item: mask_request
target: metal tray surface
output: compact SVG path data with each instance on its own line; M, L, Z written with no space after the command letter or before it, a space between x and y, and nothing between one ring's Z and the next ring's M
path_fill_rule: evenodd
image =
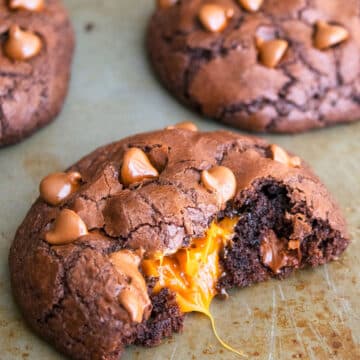
M21 144L0 150L0 360L31 359L59 360L64 358L30 331L23 322L11 296L8 268L8 251L16 230L38 193L38 185L43 176L53 171L62 170L96 147L134 133L160 128L190 118L206 131L222 127L189 111L173 99L156 80L147 61L144 45L144 34L155 2L147 0L76 0L66 0L77 34L77 46L70 92L62 114L54 123ZM298 273L284 281L272 281L243 290L233 291L228 301L215 300L212 307L220 336L234 347L246 351L253 360L289 360L293 359L328 360L360 360L360 187L360 123L293 136L263 136L270 141L278 143L303 157L310 163L339 201L348 221L353 243L340 260L314 270L309 269ZM195 314L187 317L184 332L164 342L162 346L151 349L132 347L124 355L123 360L187 360L229 360L239 358L222 348L215 339L207 318Z

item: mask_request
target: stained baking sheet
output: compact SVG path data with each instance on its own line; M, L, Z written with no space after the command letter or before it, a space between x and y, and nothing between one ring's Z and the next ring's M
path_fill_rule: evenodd
M78 40L70 92L64 111L56 122L20 145L0 150L0 359L44 359L55 360L64 358L36 336L24 325L11 297L7 261L8 251L15 232L37 194L38 184L42 177L50 172L63 169L96 147L137 132L164 127L184 119L193 119L204 131L221 127L185 109L163 90L154 77L146 60L144 48L144 34L147 22L153 8L153 1L145 0L76 0L67 2L75 26ZM338 261L315 270L305 270L282 282L272 281L239 291L233 291L228 302L214 301L212 308L220 335L234 347L246 351L251 359L268 360L306 359L317 360L345 360L360 359L360 260L360 184L360 123L296 136L264 136L271 141L279 143L304 157L311 164L339 201L348 220L353 242L346 254ZM161 347L150 349L132 347L125 353L124 360L236 359L236 356L226 351L217 343L207 319L200 315L189 315L186 321L184 333L167 340Z

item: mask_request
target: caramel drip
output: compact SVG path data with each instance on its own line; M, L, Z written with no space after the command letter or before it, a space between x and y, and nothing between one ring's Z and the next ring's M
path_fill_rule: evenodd
M199 312L209 317L216 337L225 348L241 356L245 356L242 352L235 350L225 343L220 337L217 332L214 319L210 312L210 305L213 299L217 294L216 286L222 272L220 264L220 252L231 240L234 234L234 230L239 218L230 219L226 218L218 223L214 222L210 227L205 237L193 240L189 248L185 249L181 249L173 255L144 260L142 264L143 271L146 276L155 277L159 279L153 291L158 292L163 288L167 288L176 293L176 299L180 309L183 313L194 312Z

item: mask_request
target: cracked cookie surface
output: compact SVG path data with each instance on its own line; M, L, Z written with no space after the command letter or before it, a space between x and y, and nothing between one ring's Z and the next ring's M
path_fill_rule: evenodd
M236 0L182 0L173 2L168 6L159 6L151 20L148 31L148 48L152 64L162 82L178 99L207 116L246 130L264 132L293 133L358 120L360 116L360 39L358 35L360 28L360 1L294 0L264 0L257 11L249 12ZM219 5L231 16L221 30L213 32L206 29L199 16L202 7L209 3ZM277 66L268 67L261 63L264 58L256 42L256 38L284 41L275 61L266 62ZM324 38L318 34L320 25L325 24L331 26L326 28L325 47L321 42Z
M144 284L141 278L142 269L137 270L140 259L150 258L156 254L173 254L180 249L189 248L193 240L204 236L212 222L228 218L238 219L233 240L219 253L222 277L217 280L217 292L221 293L233 287L242 287L274 277L283 278L297 268L316 266L337 258L349 244L345 223L338 208L325 188L304 162L275 145L269 145L265 141L223 131L207 133L172 127L170 129L133 136L98 149L68 169L67 173L57 173L45 178L41 184L41 196L32 207L18 231L11 249L9 260L13 293L25 318L34 330L73 359L118 359L126 346L132 344L151 346L160 344L161 340L182 329L184 317L178 304L176 294L167 288L154 292L157 279L144 276L148 293L141 293ZM134 159L142 161L131 173L144 176L129 182L129 173L121 170L134 163ZM225 192L221 203L215 189L230 183L235 191ZM49 241L47 234L56 232L57 237ZM139 294L130 302L128 295ZM130 160L128 154L136 154ZM152 177L148 177L150 168Z
M25 1L21 2L0 0L0 146L7 145L18 142L51 121L60 112L67 92L74 45L74 36L68 15L60 0L39 1L39 5L33 1ZM33 8L36 4L39 8Z

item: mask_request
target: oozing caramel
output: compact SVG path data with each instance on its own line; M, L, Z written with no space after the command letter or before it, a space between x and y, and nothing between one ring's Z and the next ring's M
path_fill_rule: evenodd
M243 354L231 348L221 340L216 331L213 318L210 312L210 305L213 299L217 294L216 285L221 275L222 271L220 263L220 253L233 237L236 224L238 220L237 218L232 219L226 218L223 220L212 224L204 237L192 241L190 248L182 249L172 255L158 258L144 260L142 264L142 268L145 275L149 277L155 277L159 279L154 289L155 293L159 291L163 288L167 288L176 293L176 299L181 311L185 313L192 312L199 312L204 314L210 318L216 336L220 342L224 347L241 355Z

